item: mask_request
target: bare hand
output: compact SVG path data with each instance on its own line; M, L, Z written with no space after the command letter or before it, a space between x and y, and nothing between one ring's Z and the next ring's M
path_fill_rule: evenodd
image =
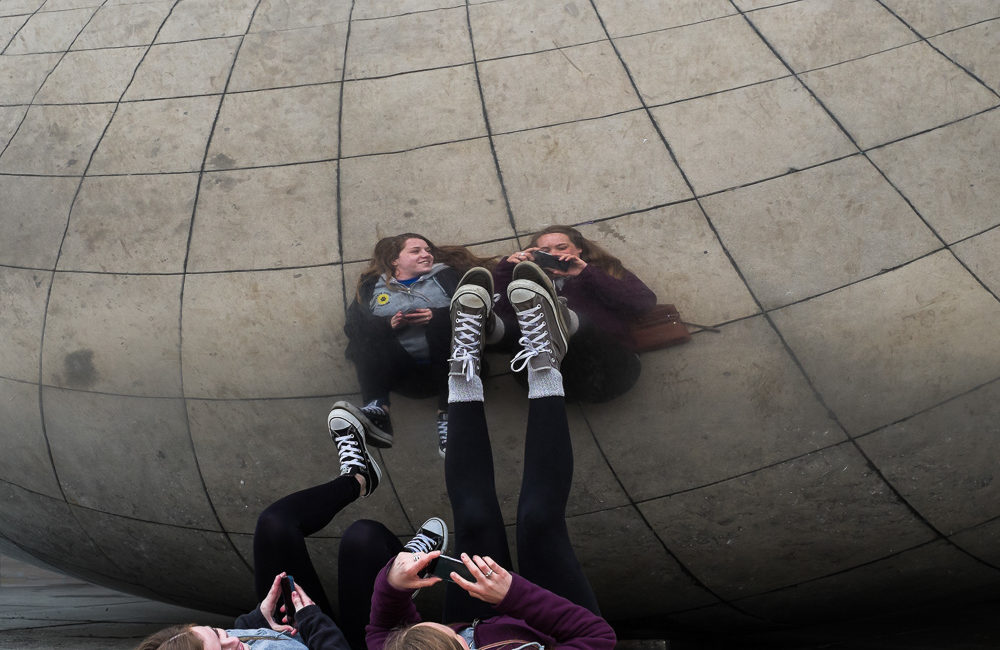
M274 620L273 613L281 596L281 580L287 575L284 571L275 577L271 587L267 594L259 606L261 612L271 629L291 635L294 635L296 631L294 627L278 623ZM281 611L285 612L285 605L283 605ZM295 590L299 589L298 584Z
M588 264L578 256L566 253L561 254L554 254L559 260L569 262L571 266L565 271L552 268L546 270L555 277L571 277L579 275Z
M404 590L413 590L431 586L441 581L441 577L431 576L422 579L419 574L424 570L431 561L440 555L440 551L433 551L427 554L419 553L409 553L404 551L398 553L388 573L387 578L390 585L397 589Z
M530 247L528 248L514 253L507 258L507 261L515 264L524 261L533 261L534 259L532 253L540 248L536 247Z
M489 557L481 557L477 555L470 558L467 553L462 553L460 558L476 579L475 583L468 581L452 571L451 577L454 582L473 597L493 605L500 603L509 591L512 581L511 574Z
M301 586L297 582L291 596L293 603L294 609L296 612L305 607L315 604L313 600L309 597Z
M423 325L429 323L433 316L431 309L427 308L422 309L416 309L404 314L404 318L407 324L414 325Z

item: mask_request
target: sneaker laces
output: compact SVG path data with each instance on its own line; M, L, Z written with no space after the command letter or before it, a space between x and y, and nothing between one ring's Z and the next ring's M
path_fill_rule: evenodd
M419 531L416 536L409 541L404 547L408 552L415 553L428 553L436 549L438 541Z
M341 463L341 474L344 475L351 473L352 468L357 468L361 473L367 477L367 465L365 457L361 450L356 437L351 429L347 429L340 435L334 436L334 441L337 447Z
M448 423L447 419L438 418L437 423L437 430L439 441L439 447L442 447L446 445L448 434Z
M522 335L519 341L522 348L512 359L510 366L512 371L519 372L526 366L529 360L542 352L552 352L550 345L551 340L548 332L544 314L542 310L542 304L534 307L517 312L517 316Z
M466 313L459 311L456 315L453 340L455 349L450 361L462 362L462 370L467 381L471 381L476 374L476 364L479 360L480 352L480 343L482 335L482 315Z

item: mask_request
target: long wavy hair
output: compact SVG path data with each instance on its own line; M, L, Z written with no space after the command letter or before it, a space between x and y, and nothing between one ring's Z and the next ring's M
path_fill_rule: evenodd
M204 650L203 641L193 632L194 624L185 624L172 626L161 630L147 637L137 646L134 650Z
M562 225L550 225L534 235L530 243L531 247L537 246L539 238L548 234L562 234L567 236L575 247L581 249L580 258L589 264L593 264L600 268L609 275L617 279L623 279L626 270L620 259L611 254L598 244L586 238L575 228Z
M361 287L372 278L382 276L388 279L392 277L394 272L392 264L399 256L409 239L420 239L427 243L436 263L443 263L462 273L478 265L492 270L497 261L497 257L484 258L476 255L464 246L454 245L437 246L426 237L420 234L408 232L382 238L375 244L370 265L362 273L358 281L356 294L360 302Z
M392 632L387 638L383 650L466 650L456 638L447 636L439 630L425 625L415 625L410 627L398 629Z

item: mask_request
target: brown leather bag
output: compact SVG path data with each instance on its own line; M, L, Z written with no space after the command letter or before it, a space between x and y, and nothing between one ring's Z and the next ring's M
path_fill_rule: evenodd
M631 328L631 334L635 344L633 349L637 352L645 352L690 342L691 336L685 324L681 321L678 310L673 304L657 304L650 311L633 321Z

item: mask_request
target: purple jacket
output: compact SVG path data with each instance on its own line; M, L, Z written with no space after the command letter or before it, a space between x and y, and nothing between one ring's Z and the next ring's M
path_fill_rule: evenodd
M656 296L637 276L626 270L624 277L619 280L609 275L595 265L589 263L577 277L566 277L559 294L566 298L568 307L578 314L582 325L589 325L601 331L631 347L633 343L629 330L630 322L656 305ZM506 291L516 264L503 259L496 266L493 273L495 290L501 296L496 305L496 312L507 322L517 322L514 313L506 297Z
M539 643L549 648L558 646L588 650L612 650L616 643L616 636L610 625L601 617L517 575L512 573L512 584L505 598L495 606L498 616L482 620L474 627L475 646L481 648L490 645L492 650L511 650L526 643ZM411 625L422 621L411 598L412 590L397 590L389 584L387 576L392 560L376 578L369 625L365 628L368 650L383 650L386 638L397 627ZM456 631L470 625L466 623L450 625Z

